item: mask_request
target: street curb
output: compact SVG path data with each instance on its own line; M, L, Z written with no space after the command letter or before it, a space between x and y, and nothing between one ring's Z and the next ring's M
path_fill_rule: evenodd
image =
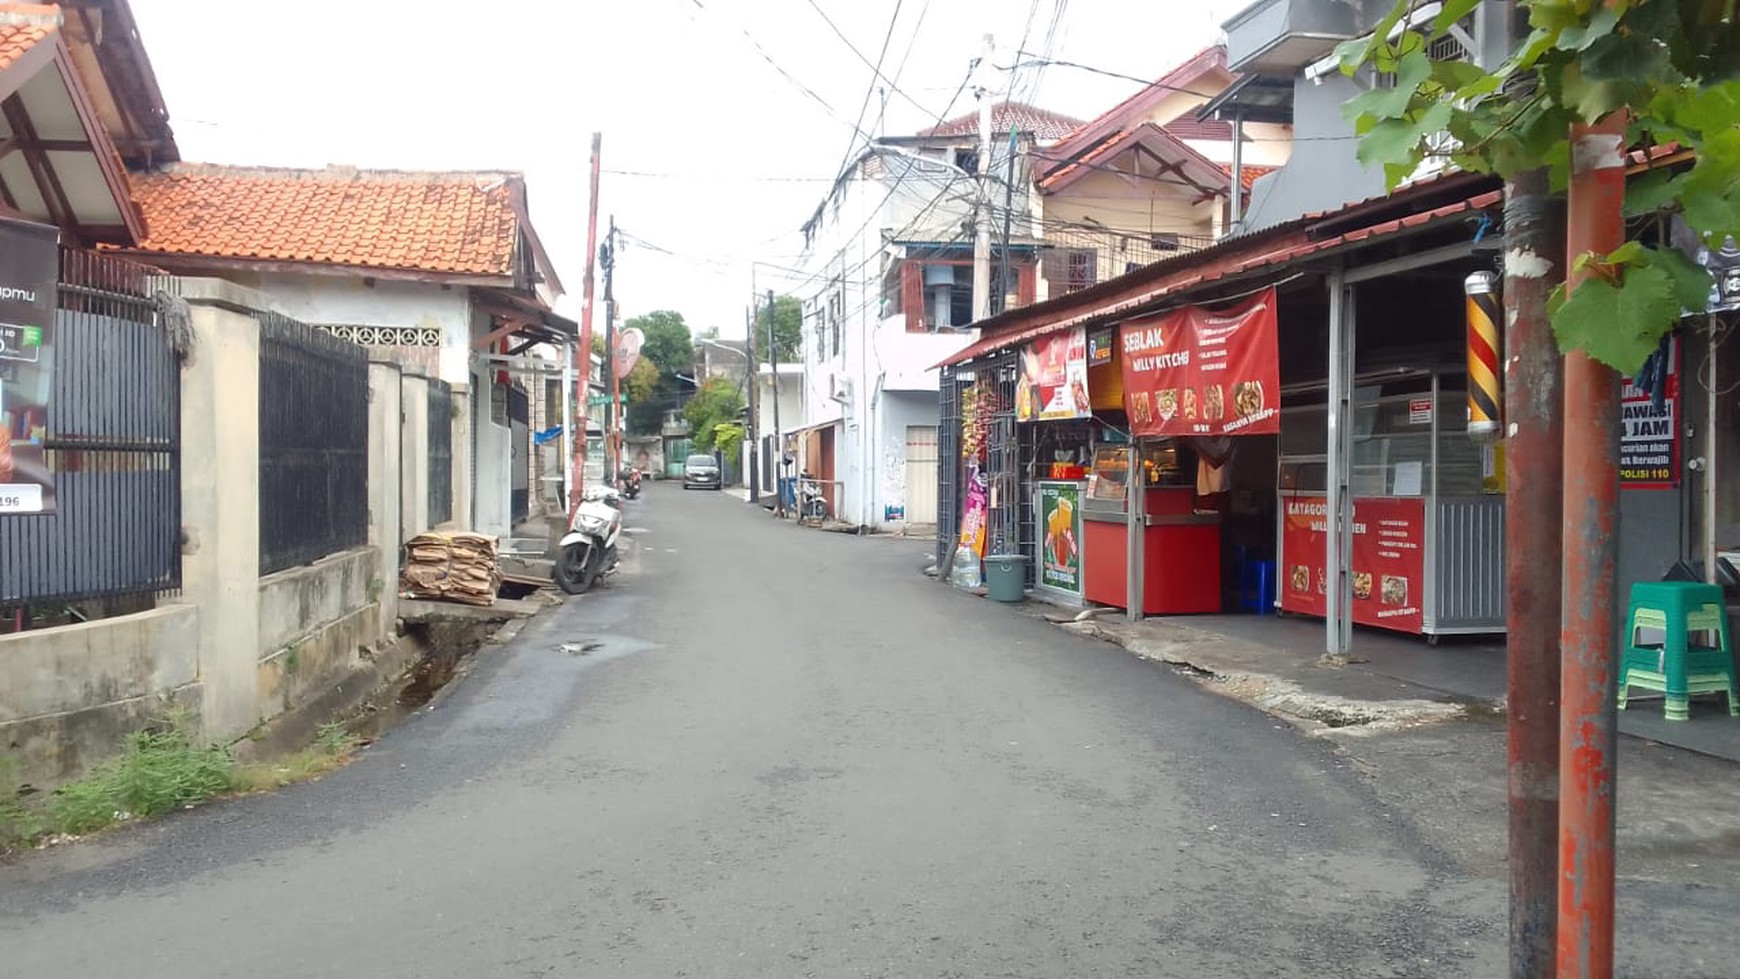
M1237 641L1220 634L1168 622L1165 628L1178 634L1176 639L1151 640L1098 621L1094 615L1058 622L1041 612L1038 616L1065 632L1117 645L1139 658L1161 663L1192 679L1209 692L1246 704L1286 721L1315 736L1361 737L1464 719L1472 716L1475 705L1420 699L1370 701L1308 691L1299 684L1278 675L1242 669L1230 669L1190 651L1200 644Z

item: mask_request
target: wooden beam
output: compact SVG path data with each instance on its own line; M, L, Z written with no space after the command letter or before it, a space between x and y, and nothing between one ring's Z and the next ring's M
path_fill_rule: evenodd
M473 349L488 350L499 340L510 335L529 324L525 321L502 317L507 322L489 333L473 341L472 345Z
M71 207L64 191L42 151L31 147L36 140L36 132L18 96L15 92L0 102L0 109L20 146L38 191L52 220L59 228L70 231L82 241L83 235L78 231Z

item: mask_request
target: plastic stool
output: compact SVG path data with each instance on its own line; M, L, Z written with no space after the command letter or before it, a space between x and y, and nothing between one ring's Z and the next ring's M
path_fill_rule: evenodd
M1268 560L1245 561L1240 572L1240 605L1246 611L1259 615L1273 614L1276 562Z
M1740 689L1737 684L1730 634L1723 594L1719 586L1688 582L1655 582L1633 584L1626 621L1625 646L1619 674L1618 709L1626 709L1630 687L1664 693L1666 720L1681 721L1689 719L1689 696L1697 693L1726 692L1730 716L1740 716ZM1665 636L1660 646L1638 644L1639 629L1661 630ZM1690 645L1691 633L1707 633L1715 638L1715 645Z

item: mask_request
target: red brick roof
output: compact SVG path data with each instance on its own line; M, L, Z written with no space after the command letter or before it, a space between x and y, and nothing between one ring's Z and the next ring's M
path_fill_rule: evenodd
M0 22L0 72L10 67L21 57L39 42L48 38L57 31L53 25L33 22L15 23ZM15 15L16 9L13 5L0 5L0 15Z
M160 171L130 174L134 196L146 220L147 235L137 246L140 252L268 262L289 262L476 277L512 277L516 270L524 183L519 173L380 171L333 167L309 170L178 164Z
M1013 131L1032 134L1035 138L1045 140L1059 139L1083 125L1081 120L1019 102L1008 101L994 105L992 112L992 132L1006 133ZM978 112L974 111L922 131L920 136L960 136L973 135L978 132Z
M1276 166L1248 164L1241 165L1241 182L1243 189L1247 192L1251 190L1255 180L1280 168ZM1229 180L1231 173L1231 166L1222 166L1223 171L1227 173Z

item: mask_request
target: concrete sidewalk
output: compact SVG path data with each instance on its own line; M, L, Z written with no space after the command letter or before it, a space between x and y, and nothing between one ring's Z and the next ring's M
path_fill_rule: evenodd
M1502 714L1506 689L1505 647L1490 637L1446 637L1435 647L1420 638L1356 627L1348 664L1330 665L1322 662L1323 622L1295 617L1240 615L1161 617L1130 624L1114 611L1073 622L1073 612L1031 602L1027 607L1071 631L1118 643L1137 655L1165 662L1232 696L1304 724L1335 728L1362 725L1390 728L1460 716ZM1671 723L1664 719L1660 697L1633 696L1630 708L1620 713L1620 732L1626 735L1740 763L1740 719L1728 715L1725 696L1693 698L1691 720Z

